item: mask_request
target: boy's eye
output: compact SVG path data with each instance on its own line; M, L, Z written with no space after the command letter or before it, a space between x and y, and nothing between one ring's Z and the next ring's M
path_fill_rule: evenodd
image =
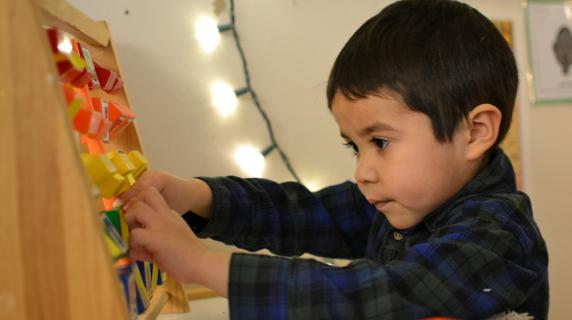
M373 138L371 141L374 143L379 150L384 150L389 145L389 141L384 139L378 138Z
M353 152L355 156L358 152L359 151L357 145L356 146L353 142L349 141L347 141L343 143L344 146L348 148L350 148L354 151Z

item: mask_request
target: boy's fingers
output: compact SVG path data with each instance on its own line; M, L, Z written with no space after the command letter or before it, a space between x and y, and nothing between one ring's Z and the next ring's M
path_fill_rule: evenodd
M166 210L164 209L169 209L169 207L165 201L163 197L157 189L153 187L149 187L142 192L138 197L153 209L154 211L159 212Z
M121 202L125 203L130 199L135 196L144 189L151 185L151 180L150 173L146 171L138 178L134 186L129 189L118 196L118 198Z
M128 253L130 258L135 260L142 261L152 261L152 256L149 252L142 248L137 248L133 247L135 248L130 248Z
M126 203L132 198L138 194L144 186L137 181L135 185L128 190L124 192L117 197L121 202Z
M136 228L130 231L129 238L129 244L130 250L143 251L149 253L149 249L148 247L150 243L150 231L146 229L142 228Z
M124 215L125 221L129 229L129 230L142 227L142 226L137 220L134 213L132 212L126 212Z
M130 204L128 209L125 214L126 222L130 228L135 228L139 226L143 226L147 227L151 225L153 221L154 215L152 211L152 208L148 206L145 202L141 201L135 201Z
M120 198L116 201L119 201L121 204L121 206L124 211L127 211L131 205L137 201L137 197L135 196L131 198L126 202L128 203L123 203Z

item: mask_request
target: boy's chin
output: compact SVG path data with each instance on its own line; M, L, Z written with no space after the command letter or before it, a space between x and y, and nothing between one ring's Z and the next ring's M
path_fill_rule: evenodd
M408 223L400 221L394 222L393 223L390 219L389 222L395 229L400 230L407 230L413 227L419 223Z
M406 230L411 228L419 224L423 219L421 218L409 216L412 214L410 213L393 213L389 211L385 212L379 212L384 215L385 215L388 221L393 228L400 230Z

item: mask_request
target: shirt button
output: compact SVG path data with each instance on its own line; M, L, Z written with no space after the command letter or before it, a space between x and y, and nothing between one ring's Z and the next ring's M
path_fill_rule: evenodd
M400 233L398 232L394 232L393 236L395 240L399 241L403 240L404 236Z

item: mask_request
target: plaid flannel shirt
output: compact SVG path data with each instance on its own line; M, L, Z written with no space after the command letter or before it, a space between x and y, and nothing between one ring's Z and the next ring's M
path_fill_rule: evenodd
M231 259L228 292L231 319L416 319L433 316L479 319L508 310L531 314L537 319L546 319L548 310L547 250L539 230L533 219L529 197L516 190L514 172L509 160L501 149L493 151L489 165L452 198L428 215L423 222L408 230L395 230L380 212L366 201L354 183L347 182L313 193L300 184L290 182L280 184L262 179L241 179L236 177L202 178L213 190L213 217L208 223L190 212L183 216L200 237L208 237L249 250L268 249L277 254L291 258L240 253L234 253ZM347 267L335 267L314 260L294 258L305 252L326 257L352 259Z

